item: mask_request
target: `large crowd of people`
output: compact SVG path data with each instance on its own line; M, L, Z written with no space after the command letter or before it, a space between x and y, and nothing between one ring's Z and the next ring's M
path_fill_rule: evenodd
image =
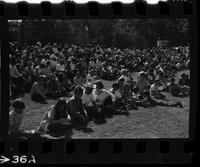
M43 119L37 131L48 133L53 132L64 131L70 127L87 126L88 122L93 120L98 123L105 122L107 116L111 115L120 114L128 115L131 109L137 109L138 106L151 107L158 105L184 107L180 101L169 101L162 92L170 92L172 96L183 97L188 96L190 92L190 80L189 76L183 72L177 83L174 75L179 71L190 69L190 51L188 46L170 47L155 47L143 50L127 48L125 49L119 49L115 47L109 48L97 45L88 45L87 47L72 45L71 46L54 43L54 44L49 43L44 45L39 41L34 45L21 45L18 43L10 43L9 50L10 61L9 65L10 73L10 95L13 109L10 113L10 131L14 133L19 130L19 126L22 122L25 105L21 99L25 94L30 93L31 99L37 103L47 104L49 99L58 100L55 105L45 112ZM105 79L113 82L112 87L106 89L104 83ZM131 75L138 73L136 79Z

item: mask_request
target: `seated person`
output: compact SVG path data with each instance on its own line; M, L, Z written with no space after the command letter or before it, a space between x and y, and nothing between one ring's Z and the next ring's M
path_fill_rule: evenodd
M58 82L56 79L56 77L52 74L50 78L47 82L47 96L50 98L57 98L61 96L61 92L59 91Z
M98 121L105 121L105 115L112 114L114 110L113 105L114 100L115 102L115 95L110 92L104 89L104 87L103 83L99 80L97 80L94 84L94 88L95 88L92 93L94 97L95 105L97 106L98 112L97 110L97 115L95 116L95 120Z
M144 100L145 98L147 102L147 106L170 106L179 107L183 108L183 106L181 102L179 101L170 101L158 100L150 96L150 94L148 90L147 90L145 91L144 92Z
M150 88L150 95L155 98L158 99L164 99L165 97L165 95L161 93L160 84L158 79L157 79L153 82L155 83L151 85Z
M184 73L181 75L181 77L178 82L179 85L185 87L183 86L187 87L188 86L189 88L190 82L189 76Z
M134 87L133 89L133 93L132 94L134 101L135 99L136 106L136 110L138 105L139 106L147 107L147 103L146 99L141 99L139 95L139 88L138 87Z
M40 103L47 104L46 97L45 98L46 92L46 91L44 87L44 85L46 78L45 76L40 76L38 81L37 81L32 85L31 92L31 99L36 102Z
M70 138L71 137L70 135L71 129L71 125L70 120L71 122L70 116L69 116L67 111L66 100L63 98L59 98L61 99L58 99L57 103L44 113L43 119L39 126L37 131L40 132L42 132L54 135L56 134L61 135L67 135L66 137Z
M125 96L124 85L124 80L125 82L124 78L121 78L117 80L119 81L117 82L119 87L119 91L122 97L123 98L127 97Z
M122 69L121 71L121 75L119 79L122 78L124 79L124 83L126 84L130 82L132 79L128 74L128 71L126 69Z
M146 75L144 71L141 71L139 74L138 78L139 78L137 82L136 83L136 87L140 88L139 89L139 93L142 97L144 91L149 89L149 84L147 80L146 79Z
M75 78L74 76L73 82L75 86L82 85L83 85L84 81L83 77L81 76L79 70L76 74Z
M92 93L93 89L92 84L87 84L83 93L82 100L83 105L88 115L88 120L92 120L97 111L97 109L94 103L94 98Z
M50 77L52 73L51 70L50 65L50 61L47 61L46 65L43 66L45 67L41 69L40 75L45 75L48 79Z
M175 83L175 79L173 78L171 78L169 88L170 93L174 96L179 96L177 97L181 96L185 96L189 95L189 91L188 87L181 86Z
M13 85L18 88L22 95L24 95L25 90L24 89L25 84L26 86L27 80L23 77L23 73L22 75L18 70L16 64L15 66L15 62L12 58L10 61L11 61L9 65L10 78L12 81Z
M9 134L22 133L21 129L20 131L20 126L22 122L24 115L25 106L24 102L20 99L15 99L17 100L14 100L12 104L13 110L12 109L9 113Z
M67 102L67 109L72 121L72 124L76 126L77 125L84 126L86 125L87 117L87 113L82 103L82 99L81 98L83 94L83 90L82 86L76 86L74 90L74 93L73 97L70 98Z

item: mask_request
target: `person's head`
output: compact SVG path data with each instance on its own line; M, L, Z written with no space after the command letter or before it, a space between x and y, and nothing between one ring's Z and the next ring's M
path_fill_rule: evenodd
M133 90L134 93L137 94L139 93L139 87L134 87Z
M80 86L76 86L74 90L74 97L78 99L80 99L81 98L83 94L83 90L82 86L78 85Z
M146 78L146 73L144 71L140 71L142 72L139 72L139 77L138 75L139 79L141 79L141 80Z
M66 102L65 98L59 98L57 102L54 107L55 112L54 116L54 120L58 120L62 118L66 118L67 113L66 106Z
M100 90L104 88L104 85L103 85L102 81L99 80L94 83L96 86L96 90Z
M25 105L22 99L17 99L13 101L12 106L13 107L15 112L19 114L22 113L25 108Z
M121 71L121 75L127 75L127 70L126 69L122 69Z
M119 88L119 84L117 83L113 83L112 85L113 91L117 91Z
M90 83L89 82L85 88L85 93L87 94L91 94L93 90L92 84Z

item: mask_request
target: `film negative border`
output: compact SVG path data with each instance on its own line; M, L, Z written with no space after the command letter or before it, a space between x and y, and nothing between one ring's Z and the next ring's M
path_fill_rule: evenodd
M196 63L191 67L192 88L190 120L190 137L187 139L97 139L88 140L84 139L51 141L52 140L44 141L33 140L29 141L17 141L7 138L8 126L8 84L6 84L6 80L8 80L8 57L2 56L2 68L1 73L3 74L1 94L1 111L0 116L1 120L0 125L0 156L9 157L10 163L14 155L16 155L20 158L25 155L27 160L22 162L27 163L31 160L35 159L37 163L121 163L191 163L194 150L194 144L196 144L196 139L194 142L197 112L197 74L197 67ZM79 5L72 2L64 2L60 4L52 4L48 2L43 2L40 4L29 4L25 2L21 2L16 4L8 4L0 2L0 29L1 55L7 55L8 51L8 25L7 20L12 19L31 19L38 18L53 19L82 19L86 18L90 19L121 18L119 19L132 18L187 18L190 20L191 42L190 41L191 47L192 62L198 62L197 61L198 57L197 44L197 16L196 1L189 0L187 1L177 1L161 2L156 5L149 5L142 1L137 1L132 4L123 4L119 2L114 2L110 4L104 5L95 2ZM29 162L34 163L34 161Z

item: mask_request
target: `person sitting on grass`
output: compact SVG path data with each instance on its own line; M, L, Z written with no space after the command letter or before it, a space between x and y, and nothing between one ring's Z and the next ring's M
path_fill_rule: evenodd
M24 100L19 99L15 99L17 100L14 100L12 104L13 110L12 109L9 113L9 134L23 133L22 132L20 129L20 126L22 122L24 115L25 105L23 101Z
M161 93L160 87L160 83L158 79L157 79L153 82L155 83L151 85L150 88L150 95L155 98L158 99L165 99L166 98L164 94Z
M105 89L103 83L99 80L95 82L95 84L96 88L93 91L94 98L95 104L96 105L98 110L97 109L97 114L95 118L96 121L99 122L105 122L105 117L108 116L115 114L123 114L127 115L128 113L129 112L118 110L117 110L115 106L115 102L116 98L114 94Z
M37 81L32 85L31 92L31 99L36 102L44 104L47 104L46 98L45 93L46 95L46 89L45 91L44 85L46 78L45 76L40 76L38 81Z
M78 71L77 70L76 75L73 80L74 86L83 85L84 81L84 78L80 75L80 71Z
M93 85L90 83L88 83L85 87L85 89L83 93L82 100L83 105L88 115L88 121L92 120L93 119L95 114L97 111L97 109L94 103L94 97L92 93L93 89Z
M179 101L170 101L158 100L154 98L151 96L150 97L150 92L147 90L145 90L144 93L144 98L147 102L147 107L150 106L148 107L163 106L171 106L183 108L183 104Z
M119 79L123 78L124 79L124 83L127 84L133 79L129 76L131 75L128 75L128 71L126 69L122 69L121 71L121 75Z
M53 74L49 77L51 78L47 81L47 96L48 98L57 99L59 97L61 97L61 92L59 91L58 82L56 79L56 78Z
M137 106L142 106L146 108L147 106L147 100L145 99L141 99L139 95L139 88L138 87L134 87L133 89L133 93L132 94L134 101L135 99L136 107L137 110Z
M139 74L138 78L139 78L137 82L136 83L136 87L140 88L139 89L139 92L140 96L143 96L143 93L144 91L149 89L149 84L147 80L146 79L146 73L143 71L139 72Z
M171 78L169 88L170 93L174 96L179 97L184 97L189 95L189 91L188 87L182 86L179 85L175 83L175 78Z
M79 85L80 86L76 86L74 90L74 94L73 97L70 98L67 102L67 109L70 115L72 121L72 125L81 127L85 127L86 126L87 118L87 113L82 103L82 99L81 98L83 94L83 87Z
M188 86L189 88L190 82L189 76L184 73L181 75L181 77L178 82L179 85L184 87L185 85L185 87Z
M55 105L46 111L43 117L43 119L38 128L37 131L38 132L46 133L56 137L64 136L68 138L71 138L71 119L68 113L67 109L66 102L65 98L59 98Z

